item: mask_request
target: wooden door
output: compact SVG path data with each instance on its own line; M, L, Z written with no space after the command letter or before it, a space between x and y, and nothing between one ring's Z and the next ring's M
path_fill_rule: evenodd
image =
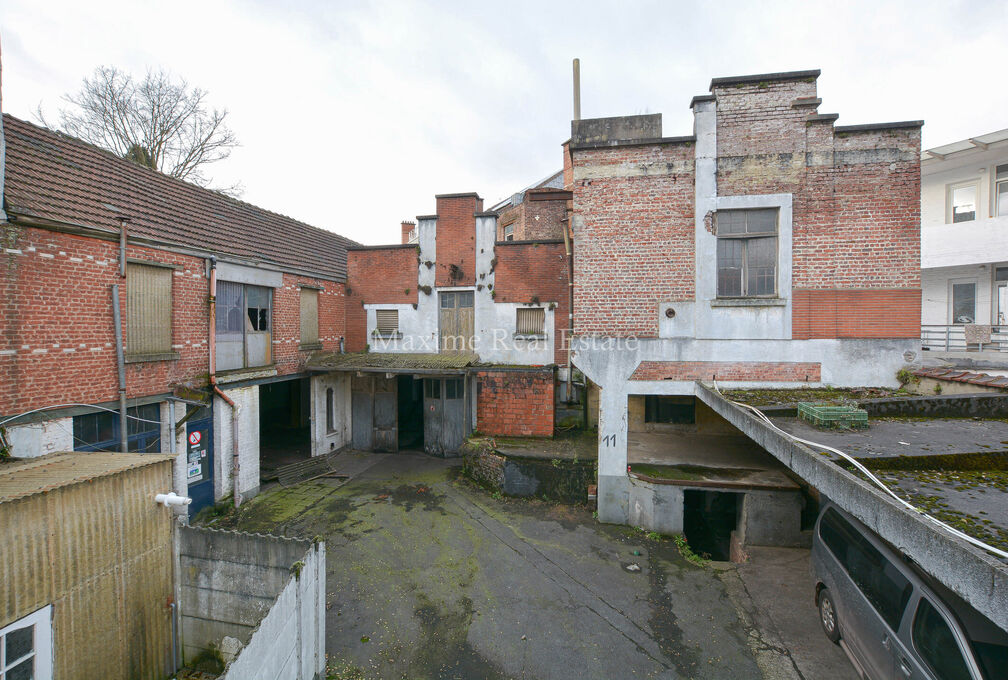
M445 353L468 353L473 351L474 321L474 295L472 291L453 291L440 293L440 352Z
M432 455L443 456L444 452L443 433L443 425L442 380L438 378L427 378L423 380L424 386L424 448L425 452Z
M373 433L374 451L396 452L398 448L397 421L397 387L396 378L374 377Z

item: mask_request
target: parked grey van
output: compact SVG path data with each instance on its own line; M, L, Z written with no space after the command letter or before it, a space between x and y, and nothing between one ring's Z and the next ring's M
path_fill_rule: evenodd
M929 577L894 550L857 520L836 506L828 503L821 512L814 531L811 565L816 586L815 599L823 629L828 637L841 645L863 678L874 680L1001 680L1008 678L1008 635L950 591Z

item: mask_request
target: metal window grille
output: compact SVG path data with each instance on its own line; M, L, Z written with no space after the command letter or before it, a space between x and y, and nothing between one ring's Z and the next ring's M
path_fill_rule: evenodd
M544 335L545 311L543 308L518 308L516 311L516 330L518 335Z
M319 339L318 296L318 290L306 288L301 288L300 293L300 332L301 344L305 345L317 343Z
M137 356L167 353L171 351L171 301L172 269L166 267L127 263L126 298L126 347L128 355Z
M399 327L398 320L398 310L376 310L376 326L379 334L384 335L390 335L398 332Z

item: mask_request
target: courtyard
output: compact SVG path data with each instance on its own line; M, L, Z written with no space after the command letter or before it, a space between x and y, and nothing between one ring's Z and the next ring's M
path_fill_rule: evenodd
M208 520L209 525L252 532L325 539L327 556L326 645L331 678L846 678L855 676L845 656L818 629L806 550L755 549L748 565L703 561L673 539L631 528L599 524L588 507L497 497L461 478L457 462L411 455L345 453L339 477L322 477L288 487L274 485L233 513Z

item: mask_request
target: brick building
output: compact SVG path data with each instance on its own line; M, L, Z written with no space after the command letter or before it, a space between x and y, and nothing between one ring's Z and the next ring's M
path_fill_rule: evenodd
M64 449L184 452L176 464L176 489L206 502L234 493L253 494L260 485L260 465L269 466L272 456L307 455L343 446L347 434L324 430L324 393L304 367L311 351L339 349L344 330L346 238L141 167L80 141L4 115L1 141L6 163L2 177L3 292L0 302L0 411L7 445L15 456L30 457ZM128 426L124 445L119 419L120 351ZM240 468L236 485L231 472L236 459ZM114 323L117 305L121 319L119 335ZM286 442L284 452L275 450L278 441Z
M626 466L692 446L697 439L674 440L673 434L704 436L706 419L694 396L694 380L704 380L734 387L896 384L895 373L919 351L920 279L920 121L836 126L837 114L819 114L816 84L819 70L712 79L709 94L693 98L694 134L664 138L660 114L573 121L571 140L565 148L565 185L573 192L574 278L574 364L595 385L599 428L599 516L608 522L642 521Z
M353 354L321 354L310 364L340 399L351 405L341 416L352 428L354 448L381 450L420 448L439 454L458 450L464 436L475 429L488 434L553 436L556 365L564 379L567 360L562 341L569 317L569 263L563 238L500 241L496 212L483 212L483 200L475 193L437 195L436 212L402 224L404 244L348 248L346 322L346 349Z
M497 241L517 241L543 239L562 239L564 230L567 226L567 213L569 194L564 190L563 181L563 170L511 196L492 207L491 211L498 214Z

